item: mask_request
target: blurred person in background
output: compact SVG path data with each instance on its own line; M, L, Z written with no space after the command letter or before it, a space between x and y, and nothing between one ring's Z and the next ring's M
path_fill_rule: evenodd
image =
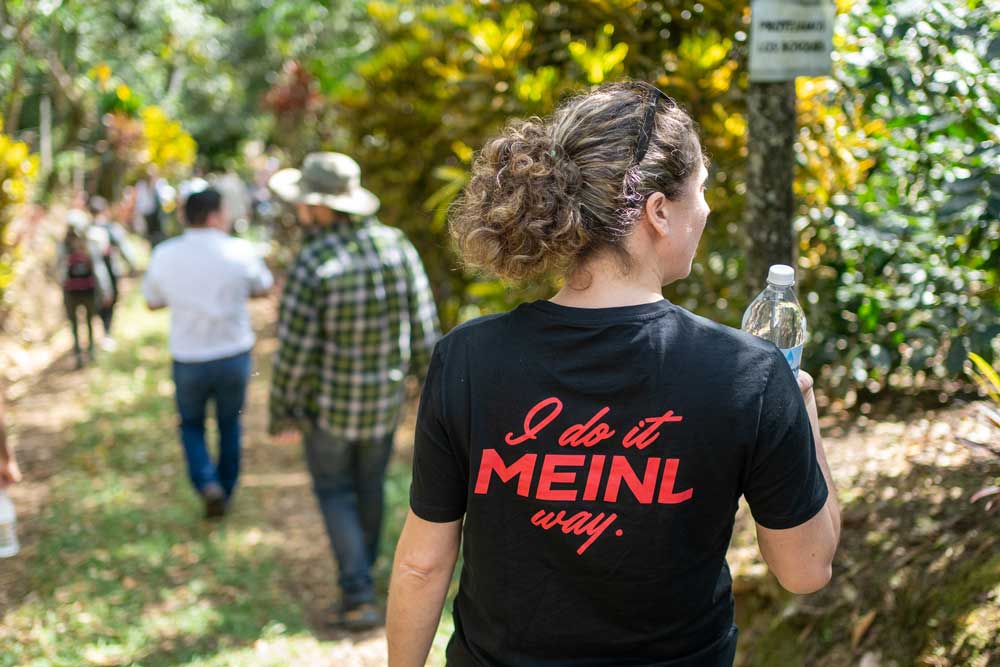
M268 184L269 179L277 170L280 165L277 160L270 156L259 154L252 160L253 178L251 189L251 208L254 219L258 224L271 224L279 212L279 204L273 200Z
M360 631L382 624L371 571L378 554L383 510L384 477L404 396L404 380L407 372L423 377L430 352L439 332L435 303L421 260L403 231L382 224L375 216L380 200L360 184L360 167L351 157L337 153L308 154L301 169L283 169L272 176L269 187L282 199L295 206L309 228L304 245L292 265L281 300L278 329L279 348L273 370L270 400L270 431L286 441L301 433L313 487L338 566L341 601L329 609L327 623Z
M247 231L251 216L251 205L250 194L247 185L236 171L231 168L224 173L216 177L213 182L213 186L222 194L225 209L236 233L243 234Z
M70 203L69 210L79 211L89 217L88 196L87 191L79 189L74 192Z
M99 241L104 264L109 278L110 290L110 301L101 306L100 312L105 336L103 343L104 349L113 349L114 345L111 330L114 311L120 297L119 280L128 273L134 273L136 266L136 261L127 237L125 229L117 222L109 209L107 201L103 197L93 196L89 202L92 219L92 227L96 235L101 236Z
M198 164L189 176L181 181L177 187L175 204L178 221L183 225L187 224L184 218L184 205L190 195L199 192L203 191L212 185L205 177L204 169ZM223 197L223 207L228 212L225 208L225 200Z
M273 283L271 273L250 243L230 236L220 193L210 188L188 195L185 205L186 230L181 236L162 242L154 251L143 284L143 292L150 309L169 308L171 319L169 345L173 363L176 402L180 418L180 434L192 484L203 499L206 519L225 515L238 481L241 456L241 417L251 370L251 351L255 341L246 300L268 295ZM208 452L205 425L208 402L213 402L219 435L219 455L214 462Z
M73 339L73 349L77 369L82 368L84 363L79 331L79 317L82 312L88 336L87 344L88 360L93 361L95 354L95 346L93 320L100 316L100 311L111 303L112 295L111 280L105 264L100 233L93 230L88 214L82 210L73 207L67 214L67 230L57 255L57 278L62 288L65 307Z
M155 166L150 165L144 175L135 185L135 213L137 220L136 228L141 230L153 248L166 238L163 205L160 191L161 187Z
M135 185L129 185L124 188L118 204L114 209L114 211L117 222L130 232L143 236L144 234L144 221L140 223L140 217L137 211L137 189Z

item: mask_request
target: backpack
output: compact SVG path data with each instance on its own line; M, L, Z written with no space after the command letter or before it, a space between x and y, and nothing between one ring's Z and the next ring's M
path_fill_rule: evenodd
M93 260L88 252L75 251L70 253L67 258L67 268L65 281L63 286L66 291L76 292L93 290L96 286L96 274Z

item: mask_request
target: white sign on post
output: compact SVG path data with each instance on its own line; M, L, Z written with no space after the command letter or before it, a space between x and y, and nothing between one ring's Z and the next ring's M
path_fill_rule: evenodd
M751 82L772 82L793 80L796 76L821 76L830 74L833 30L835 11L833 3L828 0L754 0L751 5L752 15L750 39L749 74Z

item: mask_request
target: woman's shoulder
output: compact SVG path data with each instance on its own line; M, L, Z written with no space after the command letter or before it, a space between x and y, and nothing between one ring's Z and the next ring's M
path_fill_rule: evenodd
M715 356L726 357L746 363L769 365L778 350L773 343L757 336L697 314L675 305L679 325L684 331L686 339L699 348L714 350Z
M481 344L483 340L495 336L499 330L504 328L511 314L510 312L503 312L474 317L458 324L446 333L439 341L438 346L443 351L452 348L462 347L472 344Z
M484 355L504 354L509 344L514 338L518 308L509 311L482 315L470 318L456 325L438 340L435 351L442 361L461 358L473 358L480 359Z

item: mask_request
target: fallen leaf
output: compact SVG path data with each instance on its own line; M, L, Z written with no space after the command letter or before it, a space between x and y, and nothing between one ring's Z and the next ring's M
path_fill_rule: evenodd
M1000 412L988 406L984 403L977 403L976 406L980 411L984 415L991 421L998 426L1000 426Z
M854 624L852 631L852 648L857 648L875 620L877 612L872 610L859 618Z
M866 652L862 657L859 663L859 667L880 667L881 665L880 655L872 652Z

